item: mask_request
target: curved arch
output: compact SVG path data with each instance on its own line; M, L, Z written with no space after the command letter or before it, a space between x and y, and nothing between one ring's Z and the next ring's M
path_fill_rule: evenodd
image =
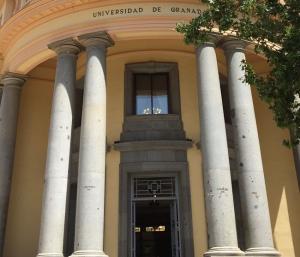
M179 20L184 21L190 20L191 15L183 14L179 13L175 14L170 11L172 5L197 7L202 8L200 4L190 3L193 1L176 0L165 3L155 3L163 5L168 10L161 16L154 15L151 11L152 2L148 0L134 0L126 1L125 6L123 0L99 1L90 0L73 2L62 0L58 1L40 0L31 3L20 11L7 22L2 28L0 32L0 48L4 57L4 61L1 70L2 73L9 71L18 73L25 74L42 62L54 56L54 53L47 49L47 45L52 42L70 37L76 38L78 35L103 30L107 31L116 42L128 40L149 39L171 39L182 40L182 35L176 32L174 28ZM139 5L143 6L148 11L143 14L143 20L138 15L120 16L116 17L113 15L97 18L93 17L93 12L100 10L105 10L111 8L125 8Z
M56 40L50 40L51 36L44 38L40 38L31 44L28 45L18 51L13 52L11 55L7 55L4 61L2 72L8 71L22 74L26 74L35 67L41 63L55 56L55 53L47 48L48 43ZM159 28L160 29L149 31L141 31L137 30L132 34L133 30L125 31L122 32L122 39L116 42L136 40L178 40L182 43L182 37L174 32L167 34L169 31L169 29L165 29ZM109 56L113 57L113 56L127 53L140 51L142 52L149 51L166 51L168 52L173 51L180 52L184 54L194 54L193 47L190 47L190 49L169 49L163 46L159 49L151 48L137 49L111 53ZM226 63L223 58L219 58L218 62L219 66L219 70L221 74L226 74ZM254 57L256 61L260 63L260 69L265 64L265 60L258 56L254 56L251 50L247 51L247 55L252 55L251 62ZM118 38L118 32L110 32L111 36L114 38ZM267 66L263 69L262 69L261 73L263 73L267 70ZM221 49L217 49L217 53L221 54ZM157 37L157 33L159 35L165 34L166 35ZM126 37L125 35L127 31L129 33ZM67 38L62 36L60 39ZM53 35L52 38L56 38Z

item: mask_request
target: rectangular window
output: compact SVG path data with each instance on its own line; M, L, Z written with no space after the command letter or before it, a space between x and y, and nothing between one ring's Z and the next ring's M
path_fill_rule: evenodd
M135 115L167 114L169 113L168 84L169 84L168 73L163 73L145 74L140 73L134 74L135 92L134 90L135 96Z

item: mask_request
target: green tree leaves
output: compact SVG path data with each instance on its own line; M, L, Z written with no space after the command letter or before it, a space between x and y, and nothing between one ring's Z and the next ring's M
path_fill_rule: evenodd
M182 23L177 25L177 31L184 34L184 39L187 44L199 45L208 39L209 32L214 28L218 29L220 33L230 30L239 38L242 40L252 41L255 47L255 51L265 56L271 69L270 73L266 76L262 76L256 73L253 68L248 63L243 63L243 67L246 73L245 81L256 88L262 100L266 102L274 115L274 119L279 127L290 129L293 133L293 139L290 143L285 139L285 144L295 144L299 143L300 137L300 30L300 0L287 0L283 3L277 0L210 0L201 0L207 5L207 9L187 24Z

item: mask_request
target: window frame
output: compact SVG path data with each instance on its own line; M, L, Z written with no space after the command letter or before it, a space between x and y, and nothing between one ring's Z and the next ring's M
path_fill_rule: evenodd
M136 115L135 104L135 83L134 79L136 74L145 74L164 73L168 73L168 77L169 81L168 86L168 102L169 114L174 114L181 115L180 95L179 84L179 78L178 67L177 63L171 62L160 62L148 61L150 62L131 63L125 65L125 70L124 93L124 116ZM161 115L167 115L166 113ZM152 115L157 115L156 113Z
M153 76L157 74L166 74L167 76L167 101L168 113L160 114L162 115L166 115L170 114L170 96L169 98L170 92L170 85L169 73L163 73L159 72L159 73L133 73L134 79L134 86L133 84L134 89L133 90L134 94L133 101L134 101L133 106L133 111L134 111L133 115L157 115L159 114L154 114L153 111L154 104L153 103L154 92L153 85ZM137 74L140 75L149 75L150 77L150 89L151 95L150 93L151 101L151 114L138 114L137 111L137 85L136 76Z

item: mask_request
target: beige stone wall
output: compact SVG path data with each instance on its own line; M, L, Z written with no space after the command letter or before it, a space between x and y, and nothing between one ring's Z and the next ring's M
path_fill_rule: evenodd
M30 73L31 77L25 85L22 92L13 176L4 257L34 257L37 251L43 185L43 181L51 103L53 81L54 75L54 66L48 64L39 66ZM148 61L154 61L177 62L179 66L180 90L182 110L182 118L187 137L198 143L200 137L196 83L196 76L195 59L192 47L188 47L178 40L161 40L149 39L117 42L115 47L109 50L107 65L108 94L107 105L107 140L109 145L118 140L122 129L124 100L123 96L124 72L124 65L128 63ZM300 230L300 208L299 204L300 199L291 151L281 145L282 139L288 136L286 132L277 128L272 120L271 113L254 93L254 98L266 178L272 224L276 245L285 257L295 257L300 256ZM119 153L112 149L107 155L105 227L105 252L111 257L117 257L118 243ZM188 151L188 155L191 189L192 214L195 256L200 257L207 248L205 216L201 169L201 152L194 147ZM218 51L220 70L225 72L224 56ZM249 55L250 61L262 62Z
M43 184L44 168L47 144L47 137L49 124L52 89L52 83L50 82L30 79L25 85L22 91L18 125L17 138L10 199L5 243L4 256L9 257L27 256L30 257L35 256L38 243L39 226L41 213L41 207Z

